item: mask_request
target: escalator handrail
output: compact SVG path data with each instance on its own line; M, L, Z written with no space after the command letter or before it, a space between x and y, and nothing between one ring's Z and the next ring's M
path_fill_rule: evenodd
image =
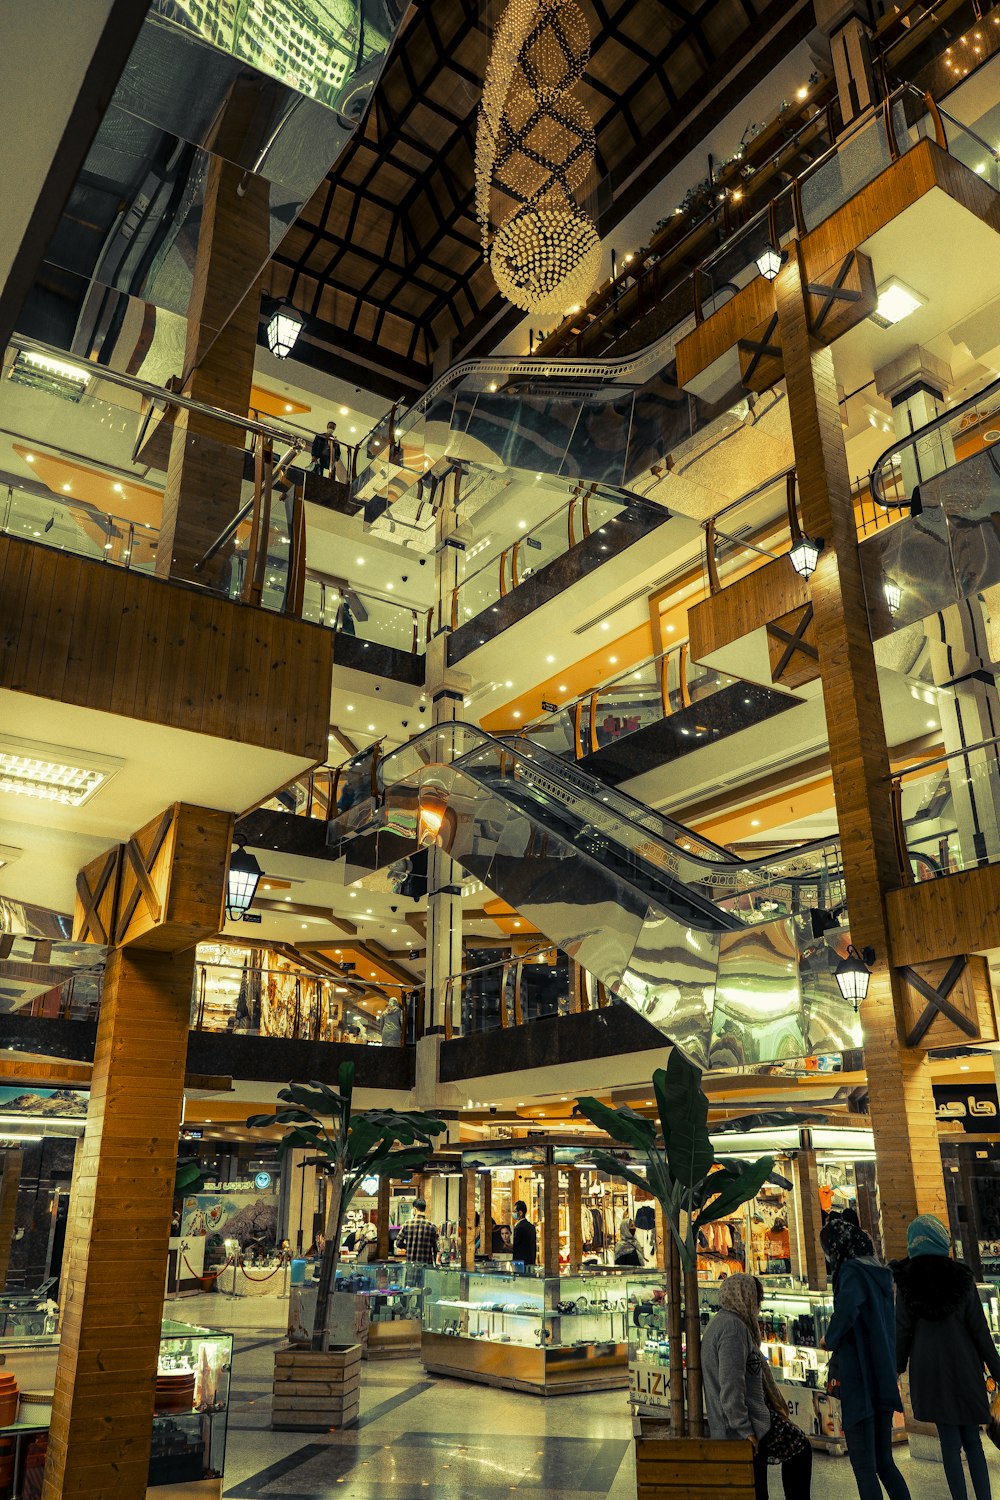
M730 852L703 839L689 827L654 810L574 766L570 767L548 751L540 751L548 765L538 769L568 791L603 800L613 797L627 806L621 815L638 826L677 858L704 867L706 880L724 873L768 870L804 856L839 847L839 837L835 835L812 841L750 860L737 859ZM534 760L541 748L530 743L530 756L517 748L518 736L501 739L461 719L430 728L383 758L379 766L385 790L406 780L416 772L410 770L393 782L387 778L386 772L392 761L405 752L412 752L419 743L449 732L476 740L477 744L447 764L449 769L462 769L462 762L484 747L491 747L499 753ZM645 817L658 819L673 828L680 836L716 849L719 857L709 858L684 848L672 839L651 829L641 820Z
M911 501L907 499L891 500L885 497L882 475L883 467L903 450L914 447L922 440L934 432L951 423L970 407L978 406L993 393L1000 395L1000 377L993 380L976 393L941 413L926 424L892 443L876 460L869 474L869 488L874 501L886 509L910 509Z

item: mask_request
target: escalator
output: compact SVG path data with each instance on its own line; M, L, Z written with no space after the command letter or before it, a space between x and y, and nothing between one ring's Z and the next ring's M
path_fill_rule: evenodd
M737 383L712 402L683 392L676 383L675 344L694 316L638 353L621 359L553 360L508 357L466 361L446 373L406 412L391 411L369 435L360 454L353 495L364 504L366 526L389 539L414 541L413 532L432 532L442 475L460 465L462 469L463 519L474 513L478 502L471 492L485 473L520 474L528 484L543 476L649 496L669 508L688 514L692 496L683 474L700 456L726 443L727 469L738 475L742 488L773 473L787 458L788 427L783 395L773 391L755 397Z
M328 823L327 850L348 883L383 885L387 867L402 875L417 849L436 841L465 872L514 907L524 919L703 1065L736 1066L858 1046L858 1019L841 998L832 974L838 956L826 937L814 938L810 909L842 904L838 846L835 839L746 862L520 737L498 740L471 725L456 723L427 731L377 764L368 756L354 759L340 784L339 813Z
M874 464L870 482L872 498L895 523L864 537L859 546L873 641L898 634L962 601L982 597L991 616L997 616L1000 602L996 592L1000 579L1000 417L1000 381L995 381L897 442Z

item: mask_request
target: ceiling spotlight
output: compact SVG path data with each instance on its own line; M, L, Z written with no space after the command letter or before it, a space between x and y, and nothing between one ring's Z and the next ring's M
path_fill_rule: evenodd
M803 579L808 579L815 570L819 556L824 546L824 539L802 536L795 541L788 555L794 569Z
M287 300L283 299L278 302L267 323L266 336L268 347L271 353L280 358L285 358L291 353L306 322L305 318L295 310Z
M847 956L836 965L834 975L843 998L852 1002L856 1012L867 994L870 978L870 966L875 960L876 954L874 948L866 947L859 951L852 943L848 948Z
M756 265L761 276L770 281L776 278L783 264L787 261L788 251L776 249L769 241L763 251L756 258Z

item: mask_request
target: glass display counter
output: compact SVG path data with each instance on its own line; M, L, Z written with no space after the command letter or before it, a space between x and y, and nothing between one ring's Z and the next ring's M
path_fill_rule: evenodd
M375 1262L353 1265L337 1276L337 1290L365 1296L368 1304L368 1336L366 1352L368 1358L401 1356L419 1351L421 1344L425 1265L411 1262Z
M220 1496L225 1458L232 1348L232 1335L164 1320L160 1343L148 1484L151 1493L163 1485L185 1485L185 1495ZM16 1376L19 1390L17 1420L0 1431L14 1438L14 1495L30 1493L45 1458L59 1341L54 1338L0 1339L5 1373Z
M628 1288L644 1281L641 1275L605 1269L558 1277L520 1277L497 1271L475 1272L427 1267L425 1271L421 1349L423 1365L429 1371L542 1394L579 1392L626 1386L629 1318ZM649 1288L660 1286L662 1277L655 1270L648 1275Z

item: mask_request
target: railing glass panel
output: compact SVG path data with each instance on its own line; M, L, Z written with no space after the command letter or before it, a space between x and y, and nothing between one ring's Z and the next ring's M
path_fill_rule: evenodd
M908 863L903 878L917 882L1000 862L1000 741L989 741L916 766L894 778L898 844Z

